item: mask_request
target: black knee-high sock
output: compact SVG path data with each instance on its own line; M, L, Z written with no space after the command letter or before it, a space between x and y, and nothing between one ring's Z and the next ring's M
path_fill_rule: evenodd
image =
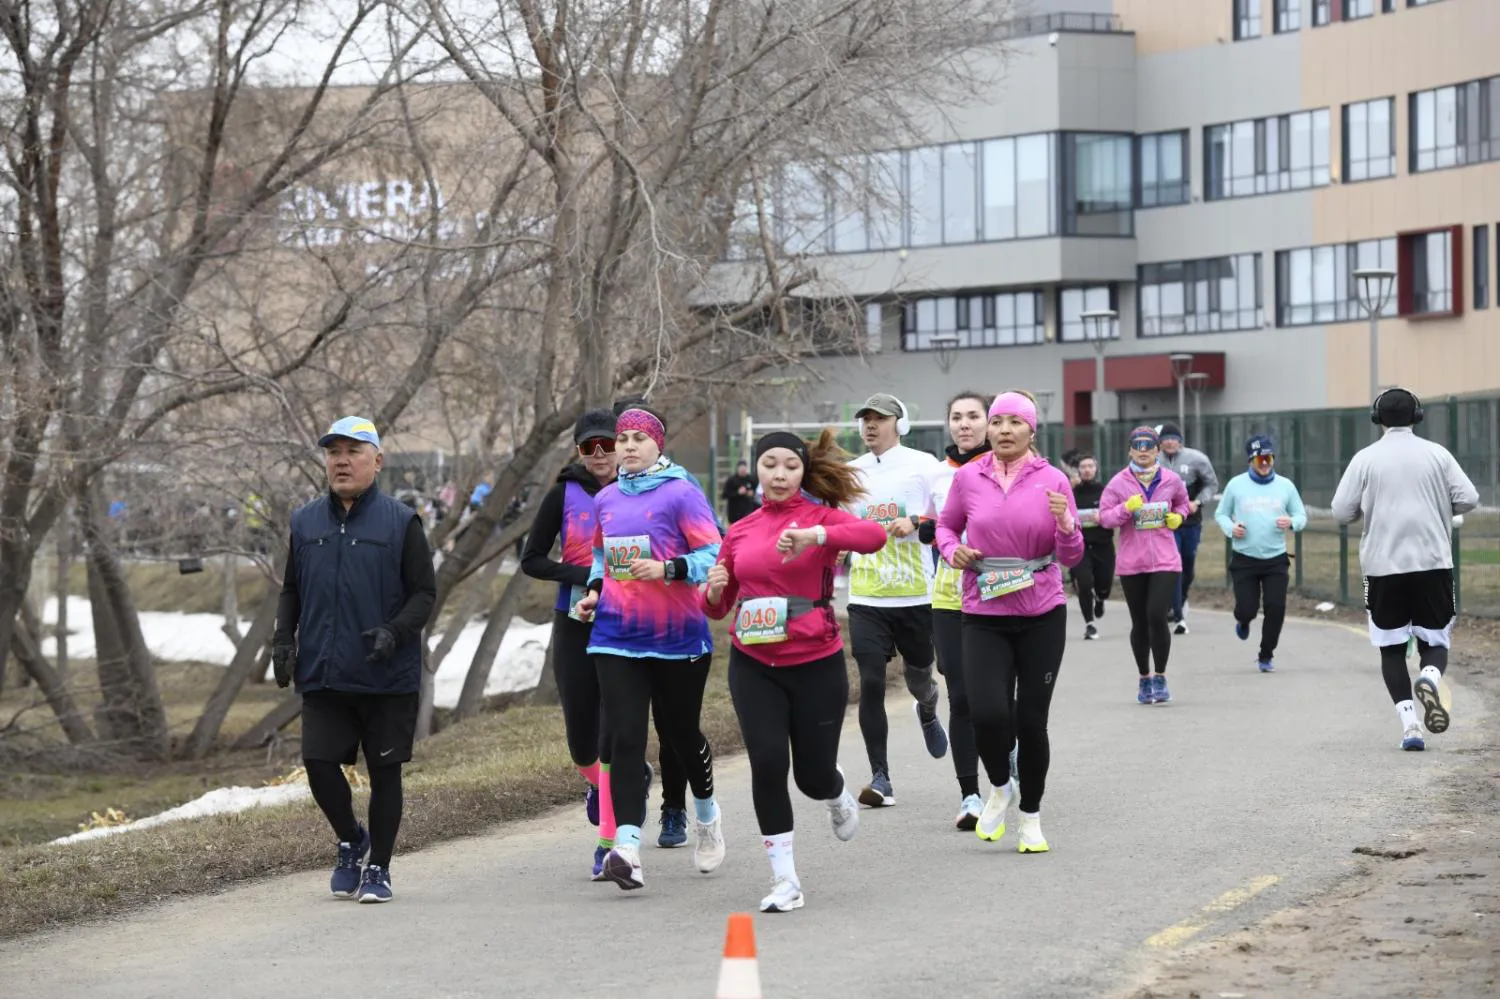
M1420 665L1424 668L1429 665L1436 667L1441 674L1445 674L1448 663L1448 654L1449 650L1445 647L1431 645L1419 637L1417 643Z
M358 826L352 805L352 792L339 764L327 761L303 760L313 798L328 820L340 842L353 843L359 839Z
M369 806L369 827L371 839L370 864L384 868L389 866L402 817L403 799L401 764L388 765L369 768L371 791Z
M1393 703L1399 704L1404 701L1409 701L1413 698L1410 678L1405 659L1405 643L1397 645L1385 646L1380 648L1382 674Z

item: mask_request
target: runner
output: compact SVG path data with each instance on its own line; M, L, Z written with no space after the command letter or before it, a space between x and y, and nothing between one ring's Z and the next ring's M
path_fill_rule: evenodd
M1176 635L1189 634L1186 616L1188 605L1187 597L1195 576L1196 555L1201 542L1202 522L1202 508L1215 498L1219 485L1212 462L1202 451L1185 446L1182 431L1176 424L1168 422L1157 428L1160 444L1159 459L1162 465L1182 479L1189 498L1190 512L1182 525L1174 533L1182 564L1182 568L1173 600L1171 618Z
M655 412L640 406L623 411L616 422L620 477L596 495L596 526L588 590L575 607L581 618L595 620L587 651L595 656L604 713L611 734L612 796L616 822L615 843L604 859L603 874L625 890L644 886L639 854L640 828L645 816L645 758L648 714L653 696L661 698L663 724L674 752L686 768L694 799L695 861L700 872L710 873L722 863L725 852L719 807L714 797L712 752L700 729L701 706L712 654L711 639L697 590L718 554L721 538L709 503L682 468L662 456L666 425Z
M860 671L859 721L873 776L859 795L861 803L874 808L895 804L887 754L888 723L885 708L886 663L899 651L904 661L906 686L916 700L914 705L928 753L939 760L947 751L949 741L937 714L939 691L933 675L931 592L933 560L918 538L921 521L935 517L933 487L942 467L932 455L903 446L899 439L911 430L905 405L887 393L871 395L856 414L867 450L851 463L862 472L865 497L856 513L883 526L892 540L875 554L851 556L849 624L853 653Z
M565 467L539 506L520 561L523 573L534 578L557 582L559 591L554 612L552 656L570 755L589 785L584 804L589 823L600 828L594 851L593 878L602 880L602 862L613 842L615 827L611 790L608 735L601 728L599 683L593 657L586 652L592 625L571 615L573 605L585 594L592 558L594 495L616 478L615 415L606 409L586 411L574 426L574 442L581 460ZM659 697L652 700L653 716L659 740L663 793L659 847L680 846L686 839L686 813L682 806L687 780L664 731ZM549 557L554 545L561 541L561 562ZM670 801L674 788L679 797Z
M1019 853L1041 853L1049 849L1040 827L1040 807L1050 763L1048 713L1066 641L1066 599L1060 565L1077 565L1085 548L1065 475L1030 450L1036 429L1035 403L1019 392L1005 392L990 405L988 437L993 450L956 472L936 532L943 559L963 571L963 671L978 752L993 788L974 829L981 839L997 843L1006 832L1006 817L1013 795L1010 750L1019 740L1020 806Z
M1139 427L1130 434L1130 464L1114 476L1101 495L1098 520L1101 527L1120 529L1117 571L1132 621L1130 642L1140 678L1137 699L1140 704L1166 703L1172 700L1165 675L1170 652L1172 631L1169 617L1182 560L1172 534L1182 523L1191 508L1181 479L1158 462L1159 438L1150 427ZM1154 660L1155 676L1150 667Z
M1071 573L1072 578L1086 625L1084 640L1096 640L1100 637L1096 621L1104 615L1107 601L1112 589L1115 566L1114 531L1098 524L1098 510L1105 486L1098 476L1098 461L1093 455L1085 453L1077 456L1078 480L1072 484L1074 500L1079 513L1085 547L1083 558Z
M961 803L954 826L962 831L974 830L983 807L978 781L978 757L962 666L962 617L961 572L940 559L936 566L932 592L933 637L938 670L945 678L950 713L948 731L955 772L960 787ZM946 460L934 488L934 502L940 515L957 470L991 450L987 437L988 411L994 397L967 390L954 396L948 406L948 427L953 443L946 448ZM926 543L935 543L936 521L924 522L918 536Z
M1263 603L1264 612L1257 666L1264 673L1274 672L1274 656L1285 617L1290 563L1286 548L1286 531L1303 531L1308 518L1295 484L1275 471L1275 441L1265 434L1251 437L1245 446L1250 470L1231 479L1220 498L1214 519L1232 541L1233 553L1230 564L1235 600L1234 614L1236 635L1243 641L1249 638L1250 627Z
M1444 678L1455 620L1451 519L1478 506L1478 491L1450 453L1437 443L1417 437L1412 428L1423 421L1423 408L1415 395L1402 388L1390 388L1373 400L1370 420L1385 429L1381 439L1357 452L1341 479L1332 502L1334 516L1344 524L1364 518L1360 558L1371 641L1380 651L1382 674L1403 728L1402 749L1420 751L1426 747L1412 697L1423 705L1425 730L1436 735L1449 729L1452 705ZM1421 669L1413 687L1405 662L1406 644L1415 636Z
M859 499L862 479L827 428L812 447L794 434L774 431L758 440L754 450L755 466L764 495L762 508L732 525L703 596L709 616L735 615L728 683L750 761L754 807L773 873L773 890L760 902L762 912L788 912L805 903L793 856L793 811L786 780L790 771L802 793L827 805L836 837L847 842L859 826L859 808L837 766L838 746L848 698L848 677L840 630L832 605L834 568L841 550L870 554L887 544L887 535L880 525L840 509Z

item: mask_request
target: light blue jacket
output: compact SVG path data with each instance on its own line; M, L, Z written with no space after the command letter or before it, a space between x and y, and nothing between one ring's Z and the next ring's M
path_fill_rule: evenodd
M1271 559L1286 554L1285 534L1275 523L1280 517L1290 517L1292 531L1301 531L1307 524L1306 510L1293 481L1278 473L1269 483L1256 482L1247 471L1232 478L1220 497L1214 518L1227 537L1231 537L1234 551L1256 559ZM1233 538L1235 524L1245 525L1245 538Z

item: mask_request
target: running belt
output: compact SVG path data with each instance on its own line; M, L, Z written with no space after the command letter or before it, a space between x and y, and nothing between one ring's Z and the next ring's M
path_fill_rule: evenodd
M793 620L819 609L828 607L832 605L831 598L821 598L817 600L798 596L787 596L778 598L786 600L788 619ZM736 604L736 608L741 607L747 598L741 598ZM747 599L768 599L765 595ZM770 599L777 599L777 595L771 595Z
M1039 558L1030 560L1015 558L986 557L980 559L972 565L970 570L977 573L1013 571L1024 568L1034 573L1046 567L1055 561L1055 556L1050 554Z

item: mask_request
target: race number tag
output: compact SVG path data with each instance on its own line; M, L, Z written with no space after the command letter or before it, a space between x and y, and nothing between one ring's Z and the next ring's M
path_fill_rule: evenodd
M1029 567L1022 566L1014 569L984 571L979 574L978 583L981 600L989 600L1032 587L1034 583L1032 571Z
M895 500L864 504L863 519L873 521L887 527L896 520L907 516L905 503Z
M606 564L610 577L617 580L632 580L628 567L633 561L651 558L651 545L649 535L605 538L605 550Z
M1098 508L1087 508L1078 510L1079 520L1080 526L1084 528L1093 528L1099 526L1098 515Z
M578 614L577 606L580 601L588 592L585 587L573 586L571 588L568 612L568 617L576 621L585 622L584 618Z
M1145 504L1134 512L1134 525L1137 530L1156 529L1165 527L1166 521L1166 516L1169 511L1169 504L1165 502L1153 502Z
M765 597L742 601L735 623L736 636L743 645L780 643L787 640L788 602L785 597Z

